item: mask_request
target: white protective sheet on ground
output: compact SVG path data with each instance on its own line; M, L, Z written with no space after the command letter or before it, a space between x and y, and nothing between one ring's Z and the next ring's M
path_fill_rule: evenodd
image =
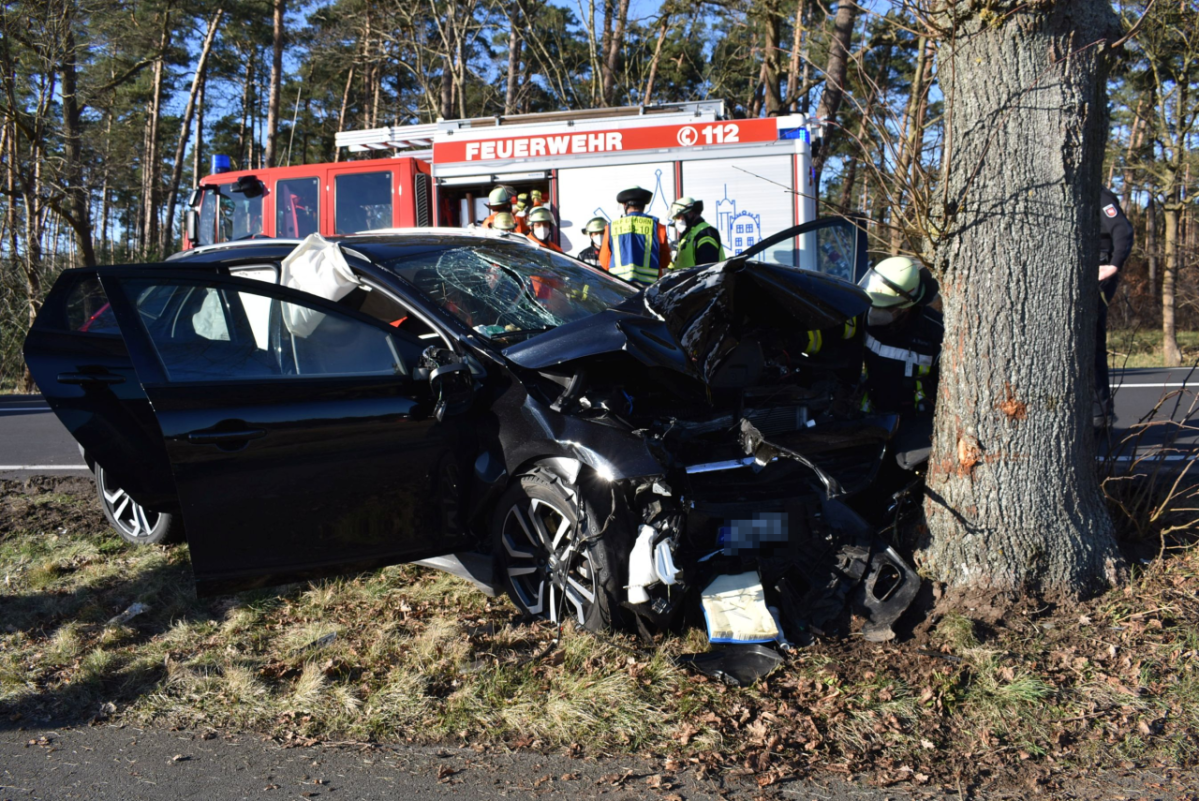
M755 570L741 574L717 576L702 592L702 602L711 643L761 643L777 640L780 631L766 604L764 591L759 574Z

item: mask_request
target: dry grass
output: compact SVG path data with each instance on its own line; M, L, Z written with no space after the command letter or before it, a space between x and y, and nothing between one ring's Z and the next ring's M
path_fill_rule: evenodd
M1154 368L1161 368L1165 366L1162 350L1162 333L1160 329L1139 329L1137 330L1112 330L1108 332L1109 363L1113 369ZM1176 337L1182 356L1182 364L1191 365L1199 361L1199 331L1177 331Z
M0 530L0 626L0 715L27 720L85 720L105 715L140 724L244 728L296 743L317 739L431 743L490 742L602 752L672 753L712 765L747 766L768 780L810 766L835 764L895 780L1020 769L1047 761L1099 767L1124 761L1195 764L1199 756L1199 601L1199 555L1189 549L1143 570L1126 589L1052 617L1015 615L999 629L986 629L962 613L942 618L927 642L877 646L855 640L819 644L798 654L781 670L753 688L730 688L681 671L672 658L708 646L702 632L692 630L647 650L629 638L597 637L567 628L562 642L541 660L530 661L554 636L550 627L519 625L507 601L490 599L455 578L413 567L391 568L367 575L201 602L192 595L186 547L132 549L102 528L77 525ZM76 494L29 498L10 493L0 503L23 510L61 508L65 519L94 503ZM151 608L124 626L106 627L108 619L137 600Z

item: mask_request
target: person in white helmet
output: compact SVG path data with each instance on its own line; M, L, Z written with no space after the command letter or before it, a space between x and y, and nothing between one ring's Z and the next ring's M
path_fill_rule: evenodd
M896 436L894 452L901 466L907 468L926 457L931 444L932 420L939 379L939 362L944 328L941 314L929 307L938 291L935 280L908 257L892 257L882 261L866 274L858 284L869 294L872 306L867 313L865 337L865 406L875 412L900 414L902 431Z

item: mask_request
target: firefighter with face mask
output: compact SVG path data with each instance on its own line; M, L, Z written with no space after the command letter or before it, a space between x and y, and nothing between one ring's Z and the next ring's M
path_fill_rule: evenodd
M550 211L543 207L537 207L530 210L528 217L528 223L532 230L527 236L530 241L541 247L555 252L562 253L562 249L552 240L554 225L554 218Z
M482 228L492 228L498 214L505 213L511 215L514 196L507 188L500 186L490 192L487 204L492 213L480 224ZM515 219L516 232L524 234L528 232L521 219Z
M690 197L684 197L675 201L671 207L672 223L678 235L678 245L671 269L677 270L722 261L726 258L721 242L719 231L702 219L704 204L702 200L698 201Z
M588 235L590 242L589 246L581 251L576 258L594 266L599 266L599 255L608 223L604 217L594 217L584 226L583 231Z
M670 254L665 226L654 217L644 213L654 194L636 185L620 192L615 199L623 206L624 216L610 223L604 237L599 256L600 266L622 279L644 285L652 284L670 268Z
M928 306L937 295L936 281L907 257L891 257L881 262L858 283L869 294L872 306L867 313L865 337L865 404L872 412L899 413L902 426L893 441L892 451L902 467L910 468L926 457L931 444L932 423L939 376L939 361L943 332L942 315Z

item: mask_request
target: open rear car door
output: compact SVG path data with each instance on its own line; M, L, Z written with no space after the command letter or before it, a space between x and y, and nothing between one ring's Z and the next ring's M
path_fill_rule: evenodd
M139 382L161 429L158 449L169 462L184 520L199 593L203 595L354 571L455 552L470 543L456 521L459 457L470 449L459 433L467 428L460 418L436 422L429 383L416 375L425 343L378 320L320 298L269 283L220 275L213 267L182 269L167 265L153 268L106 268L96 271L133 365Z

